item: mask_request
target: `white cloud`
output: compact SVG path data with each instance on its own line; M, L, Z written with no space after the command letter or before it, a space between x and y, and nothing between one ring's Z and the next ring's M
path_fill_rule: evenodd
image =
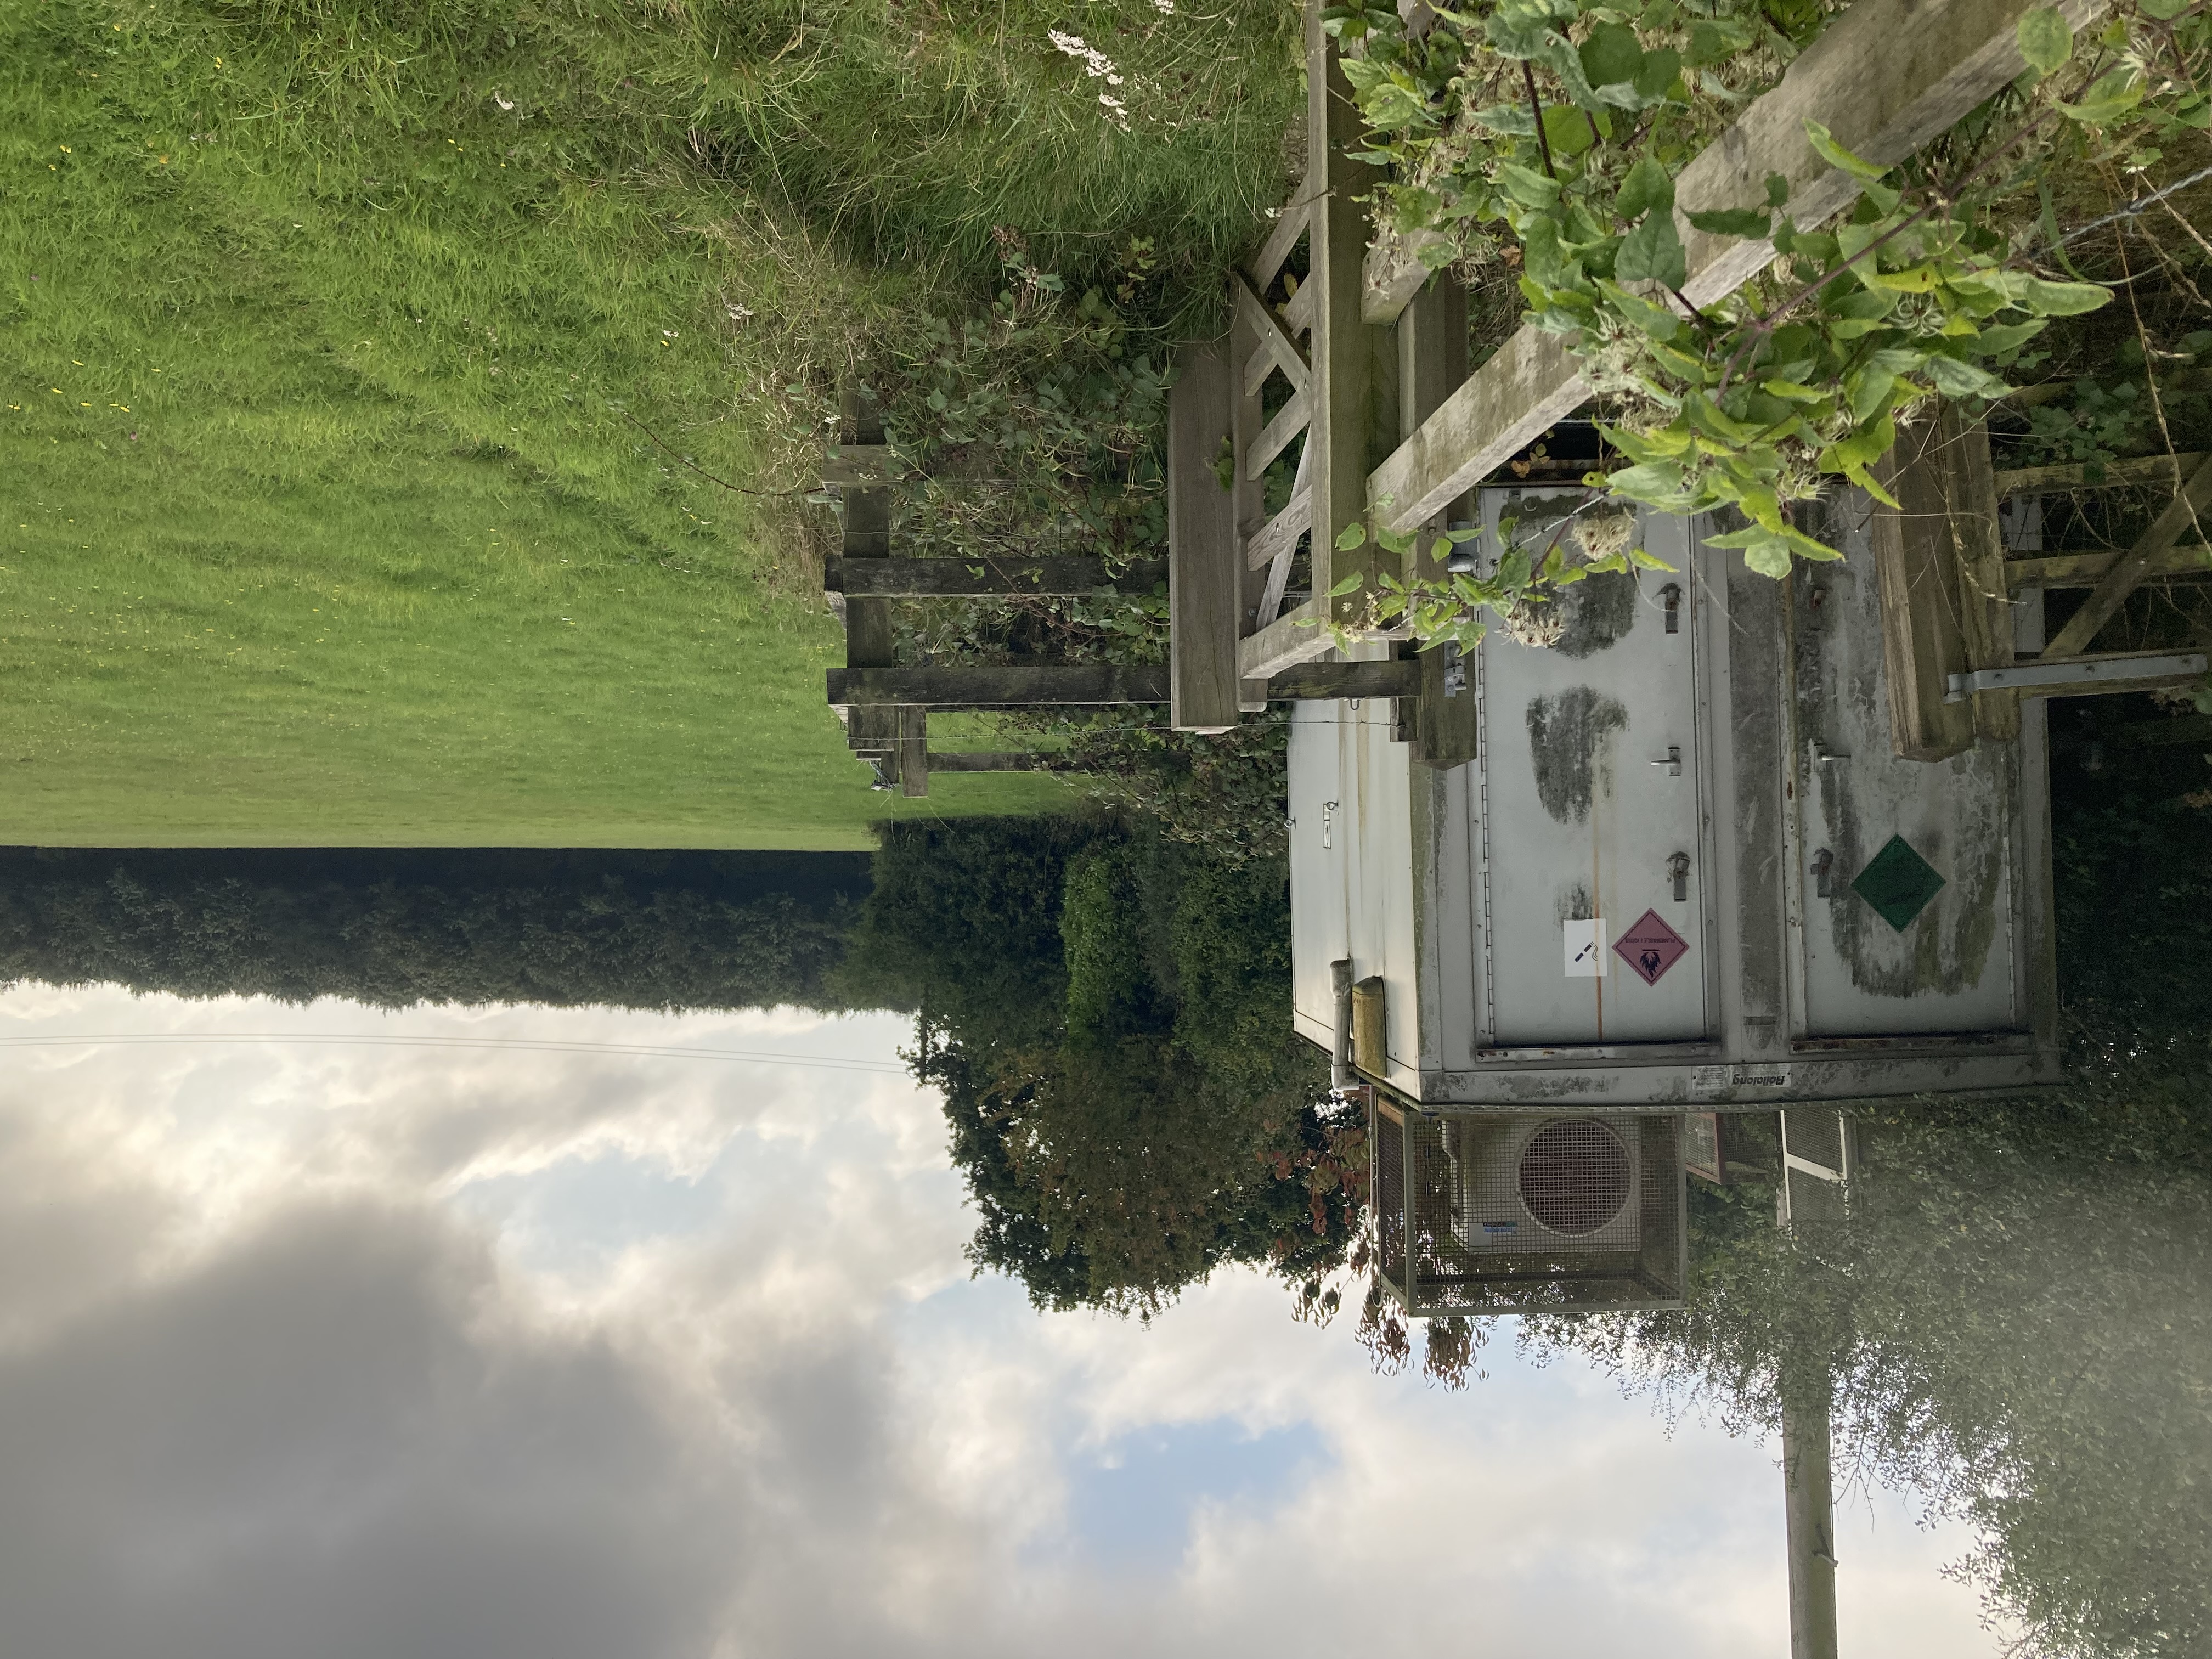
M936 1104L890 1067L906 1028L897 1018L303 1008L23 988L0 999L0 1036L295 1034L738 1049L861 1062L861 1071L596 1052L254 1042L0 1050L0 1588L10 1653L170 1659L862 1656L1401 1651L1765 1655L1784 1646L1778 1480L1770 1454L1690 1424L1675 1432L1576 1366L1535 1370L1494 1348L1491 1379L1462 1396L1372 1376L1347 1333L1292 1324L1281 1291L1251 1274L1224 1274L1146 1327L1095 1315L1037 1316L1005 1281L969 1281L964 1212ZM1842 1516L1846 1637L1894 1655L1993 1652L1967 1595L1935 1573L1966 1540L1919 1531L1889 1500Z

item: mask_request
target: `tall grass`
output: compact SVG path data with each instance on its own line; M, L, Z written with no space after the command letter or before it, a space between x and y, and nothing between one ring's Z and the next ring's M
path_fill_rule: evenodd
M16 743L0 837L21 841L425 841L848 845L882 811L821 699L820 671L837 653L797 519L836 374L933 313L974 301L997 274L991 228L1006 223L1078 279L1142 235L1179 277L1153 291L1161 318L1217 288L1218 267L1282 188L1281 137L1297 98L1286 3L939 6L915 0L735 0L722 5L271 0L258 3L0 0L0 659ZM1059 799L1048 779L951 780L927 811ZM1111 57L1129 130L1097 102L1109 82L1048 38L1057 28Z

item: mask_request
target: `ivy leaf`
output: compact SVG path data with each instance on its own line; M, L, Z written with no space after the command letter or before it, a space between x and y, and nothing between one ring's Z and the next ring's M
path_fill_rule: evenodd
M1711 211L1688 211L1686 216L1694 228L1707 234L1743 237L1765 237L1771 228L1771 216L1766 211L1754 210L1728 210Z
M1889 169L1862 158L1837 142L1826 126L1808 117L1803 124L1808 138L1817 153L1831 165L1863 180L1879 181Z
M2057 8L2045 6L2027 12L2016 25L2016 37L2023 59L2040 75L2048 76L2069 60L2073 51L2073 30Z
M1629 170L1616 197L1614 211L1620 220L1632 222L1654 208L1671 209L1674 200L1674 181L1661 161L1648 155L1639 159Z

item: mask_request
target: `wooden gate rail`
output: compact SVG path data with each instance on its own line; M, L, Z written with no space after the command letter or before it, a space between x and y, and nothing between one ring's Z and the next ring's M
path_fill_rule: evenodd
M1557 337L1523 326L1472 376L1461 372L1440 396L1416 398L1413 382L1434 372L1404 336L1415 295L1449 293L1449 276L1431 276L1411 244L1386 236L1369 247L1358 119L1338 52L1310 3L1307 17L1310 171L1251 264L1234 276L1228 338L1191 349L1170 403L1170 553L1176 725L1215 731L1267 698L1266 682L1332 651L1328 622L1350 625L1364 594L1333 595L1341 576L1380 574L1376 538L1347 553L1336 542L1356 522L1407 532L1437 523L1466 494L1590 397L1577 362ZM1789 180L1792 220L1814 226L1849 205L1859 183L1819 156L1805 134L1808 118L1873 161L1904 161L2024 71L2016 25L2040 0L1858 0L1678 179L1675 211L1690 271L1683 293L1698 306L1728 296L1773 261L1772 245L1699 233L1686 216L1763 201L1770 174ZM2076 580L2081 565L2008 574L1994 516L2003 496L2058 485L2057 477L1991 471L1985 428L1974 430L1969 453L1929 464L1910 483L1937 514L1935 539L1892 524L1887 580L1895 584L1891 684L1905 690L1898 746L1926 757L2018 731L2015 694L1979 693L1969 710L1942 701L1948 673L2008 667L2014 656L2006 599L2011 587ZM2079 655L2140 580L2171 569L2182 532L2212 503L2212 461L2190 456L2187 484L2149 534L2099 574L2088 600L2045 655ZM1261 473L1304 432L1291 501L1271 520L1261 510ZM1304 235L1310 274L1279 309L1266 298ZM1302 542L1310 550L1311 594L1282 611L1290 567ZM2058 9L2077 32L2101 16L2108 0L2062 0ZM2174 464L2156 459L2125 465L2127 479L2172 477ZM1265 419L1265 388L1279 374L1289 398ZM1226 455L1233 475L1227 490L1212 486L1214 462ZM1391 430L1391 407L1418 416Z

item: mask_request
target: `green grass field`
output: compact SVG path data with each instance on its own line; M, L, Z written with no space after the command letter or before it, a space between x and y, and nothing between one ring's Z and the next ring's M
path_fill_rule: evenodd
M1078 65L1045 45L1021 59L1058 106L998 88L1000 119L1036 129L1018 169L985 165L972 112L981 95L899 58L882 10L837 74L744 73L739 38L809 42L803 12L769 3L641 26L629 9L517 37L514 15L453 6L133 7L0 1L0 842L22 844L861 846L884 816L1026 810L1067 799L1066 785L1034 775L940 777L921 803L872 793L821 693L842 640L816 587L787 495L732 495L683 465L769 493L805 484L805 443L831 369L914 305L955 289L1001 208L1048 236L1121 228L1196 190L1210 151L1175 133L1123 136L1097 117ZM814 119L878 76L874 145L839 195L823 179L770 212L724 161L761 122ZM1234 240L1279 178L1257 164L1200 193L1170 249L1188 265ZM1264 110L1224 126L1218 143L1271 157ZM945 226L909 275L883 254L933 218ZM963 169L1009 198L955 202ZM1009 176L1044 162L1051 189Z

